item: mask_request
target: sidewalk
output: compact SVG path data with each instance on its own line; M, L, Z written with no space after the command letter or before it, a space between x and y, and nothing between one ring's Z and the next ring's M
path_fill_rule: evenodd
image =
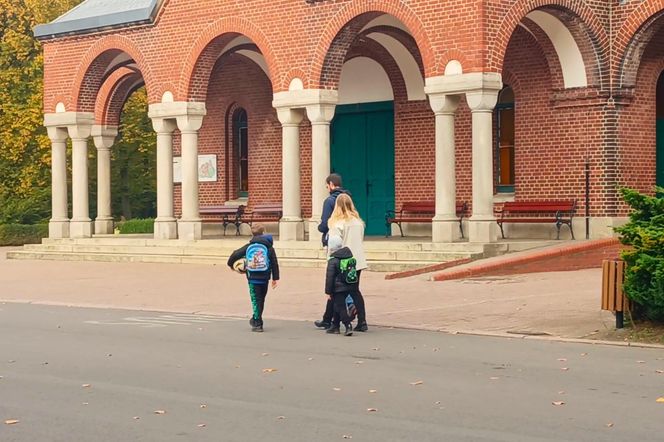
M368 324L455 332L534 334L545 334L567 338L591 337L597 331L603 331L614 326L613 314L599 310L601 269L488 277L440 282L427 281L427 275L386 282L384 273L362 273L362 291L366 299ZM10 248L0 248L0 301L182 312L197 312L231 316L248 317L250 309L245 279L224 266L201 265L35 261L5 260L5 254ZM266 308L266 318L312 321L320 318L324 304L323 287L324 269L282 269L282 281L276 290L269 293Z

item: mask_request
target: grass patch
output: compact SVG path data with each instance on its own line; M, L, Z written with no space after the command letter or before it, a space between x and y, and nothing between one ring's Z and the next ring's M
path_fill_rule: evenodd
M601 333L591 336L594 339L653 344L659 344L664 345L664 324L654 322L646 320L638 321L630 323L626 315L624 328L620 330L614 329L607 330Z
M133 219L116 223L116 227L120 234L149 234L154 233L154 219L148 218L144 219Z

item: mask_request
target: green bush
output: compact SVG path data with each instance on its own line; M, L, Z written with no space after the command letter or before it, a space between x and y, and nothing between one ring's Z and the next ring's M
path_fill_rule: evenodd
M628 263L625 278L625 293L636 305L635 312L657 322L664 322L664 198L645 195L630 189L621 189L622 196L633 210L630 216L630 221L625 225L616 229L623 244L630 245L633 249L622 252L622 258ZM655 192L662 193L664 189L657 187Z
M120 222L116 224L120 234L143 234L154 233L154 219L150 218L144 219L134 219Z
M18 246L28 244L40 243L42 239L48 236L48 224L25 225L21 224L0 224L0 246Z
M22 224L26 225L46 222L50 216L51 208L51 199L50 188L36 190L28 195L20 197L9 191L0 192L0 224Z

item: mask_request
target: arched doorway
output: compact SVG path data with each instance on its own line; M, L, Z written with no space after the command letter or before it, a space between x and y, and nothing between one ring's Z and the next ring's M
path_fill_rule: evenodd
M662 73L658 80L656 94L656 184L659 186L664 187L664 73Z

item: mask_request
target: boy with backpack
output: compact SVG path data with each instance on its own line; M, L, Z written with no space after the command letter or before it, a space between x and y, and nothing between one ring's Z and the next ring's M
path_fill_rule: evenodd
M328 240L328 247L330 254L326 273L325 292L329 299L333 301L334 313L331 326L327 329L326 333L333 334L340 334L340 322L344 324L345 329L344 336L350 336L353 334L351 322L354 318L356 312L353 299L353 294L358 292L359 284L359 280L356 265L356 261L348 247L342 247L342 238L337 236L331 236Z
M252 239L246 245L232 253L227 264L232 269L244 269L248 282L253 314L249 322L254 332L263 332L263 321L262 316L264 309L265 300L268 290L268 284L272 278L272 289L276 288L279 277L279 267L277 257L273 247L273 240L271 235L265 235L265 226L257 224L252 226ZM236 265L237 260L243 260L240 265Z

